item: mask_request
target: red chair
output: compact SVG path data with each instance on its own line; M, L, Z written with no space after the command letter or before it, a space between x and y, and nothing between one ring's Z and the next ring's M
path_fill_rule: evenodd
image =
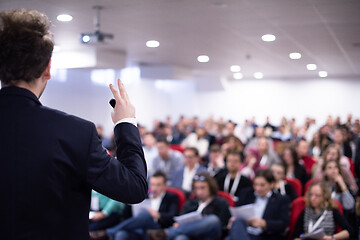
M291 207L291 211L289 227L289 238L287 239L290 239L294 231L297 221L298 218L301 213L305 208L305 197L297 197L292 203ZM343 214L343 209L342 204L338 201L333 199L333 201L337 206L338 209L341 214ZM337 232L341 231L341 230L338 226L337 228Z
M348 158L350 166L350 170L351 172L355 179L357 176L355 169L355 165L351 158Z
M218 191L218 196L219 196L225 199L225 201L226 199L230 207L235 207L235 201L234 201L232 196L230 196L232 195L228 193L223 191Z
M182 153L183 153L185 149L186 148L182 146L177 144L171 144L170 147L170 149L178 151Z
M179 214L181 210L184 204L185 204L186 198L185 194L180 190L175 188L167 188L166 191L172 193L176 194L178 198L179 212Z
M304 193L305 195L307 191L310 186L313 182L321 181L322 180L317 178L313 178L309 180L308 180L305 185L304 188Z
M298 179L294 178L286 178L285 180L292 186L294 190L298 197L302 196L302 194L303 188L301 183Z

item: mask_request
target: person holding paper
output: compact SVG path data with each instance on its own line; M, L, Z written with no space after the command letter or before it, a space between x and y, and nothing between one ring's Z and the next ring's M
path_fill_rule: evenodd
M188 240L192 239L207 240L216 240L220 239L222 235L222 231L226 226L230 217L229 207L227 201L217 195L218 187L215 179L211 177L209 173L201 173L194 176L192 186L194 197L187 200L182 210L181 215L197 212L201 213L204 218L183 224L174 223L173 227L163 230L153 230L148 232L149 239L154 240Z
M254 204L254 216L246 220L231 218L228 227L230 230L227 240L235 240L239 239L244 240L272 240L282 239L282 235L288 225L290 208L290 201L288 197L272 192L273 185L275 180L270 169L260 169L255 173L255 177L253 181L253 188L250 188L243 191L239 199L239 205L243 205Z
M150 179L150 208L143 210L137 215L129 218L117 225L106 230L107 236L112 240L139 239L143 239L148 229L157 229L169 227L174 223L173 218L179 211L178 199L176 195L166 191L167 185L167 179L165 173L157 170Z
M344 239L348 239L350 235L350 226L347 221L335 207L331 198L331 194L327 185L323 182L314 182L309 188L306 194L306 206L305 210L301 213L297 221L293 235L291 239L300 239L302 233L308 234L313 233L319 229L323 229L325 236L319 239L326 240L332 240L334 239L339 240ZM342 230L336 234L336 227L339 226Z
M236 203L237 203L242 189L244 189L252 186L252 183L250 179L240 174L239 169L242 163L240 153L236 152L229 152L226 158L226 168L222 169L215 177L218 183L220 190L225 192L230 193Z

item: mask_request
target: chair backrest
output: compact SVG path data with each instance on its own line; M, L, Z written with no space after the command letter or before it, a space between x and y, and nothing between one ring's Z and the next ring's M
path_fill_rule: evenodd
M291 209L290 219L289 228L290 229L289 234L289 239L290 239L292 235L296 225L298 217L305 208L305 197L302 196L297 198L292 202ZM338 201L334 199L333 198L333 202L337 205L337 208L342 215L343 213L343 209L342 204ZM335 231L340 232L341 230L341 228L337 227Z
M352 159L350 158L348 158L348 159L350 166L350 170L352 174L354 177L355 179L357 176L355 169L355 165Z
M298 197L302 196L302 194L303 188L301 183L300 180L299 180L295 178L286 178L285 180L292 186L294 190Z
M235 201L234 201L232 196L230 196L232 195L228 193L223 191L218 191L218 196L219 196L225 199L225 201L226 199L230 207L235 207Z
M178 151L182 153L183 153L185 149L186 148L178 144L172 144L168 147L170 147L170 149Z
M174 188L169 188L169 187L165 190L168 192L176 194L178 198L179 212L180 213L183 206L185 204L186 198L185 194L181 190Z
M313 182L321 181L321 179L317 178L313 178L309 180L308 180L305 185L304 188L304 193L305 195L307 191L310 186Z

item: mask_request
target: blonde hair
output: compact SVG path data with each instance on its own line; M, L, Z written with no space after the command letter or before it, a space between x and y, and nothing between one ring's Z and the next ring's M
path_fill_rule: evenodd
M331 193L329 188L327 184L323 181L316 181L312 183L308 189L305 196L305 201L306 207L310 208L314 208L311 206L310 197L310 192L312 188L313 187L317 185L318 186L321 188L322 196L323 200L321 204L321 208L324 209L331 210L335 207L334 206L331 196Z

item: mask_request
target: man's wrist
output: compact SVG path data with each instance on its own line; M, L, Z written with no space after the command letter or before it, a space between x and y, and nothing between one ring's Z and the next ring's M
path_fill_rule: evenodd
M130 123L134 125L136 128L137 126L137 122L136 118L124 118L120 120L114 124L114 126L115 128L118 124L123 123Z

